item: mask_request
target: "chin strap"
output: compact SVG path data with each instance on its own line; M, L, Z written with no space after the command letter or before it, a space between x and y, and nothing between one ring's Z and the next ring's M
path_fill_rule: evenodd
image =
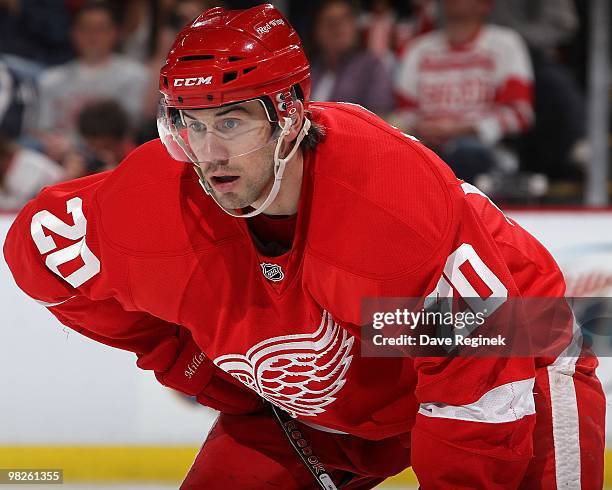
M204 190L217 204L226 213L231 216L238 218L249 218L258 215L264 211L276 198L280 189L282 179L286 165L296 153L300 144L309 131L311 126L311 122L308 118L304 118L302 129L296 138L294 146L288 155L284 159L279 158L280 150L285 137L290 133L293 122L290 118L284 118L284 124L275 149L274 156L274 183L266 199L260 206L249 213L243 214L237 214L223 207L214 196L212 189L204 177L200 167L194 162L194 170L199 178L200 184Z

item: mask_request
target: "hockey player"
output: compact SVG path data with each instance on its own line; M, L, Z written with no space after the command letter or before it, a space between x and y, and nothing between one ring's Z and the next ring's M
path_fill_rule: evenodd
M457 180L447 166L422 145L356 105L309 102L309 66L298 37L285 18L269 4L243 11L207 10L180 33L161 72L160 138L133 151L116 170L47 188L19 214L7 237L4 253L18 285L66 325L98 342L137 353L139 368L154 370L158 380L222 412L181 487L185 489L368 489L411 465L423 489L598 488L602 486L604 398L595 373L596 359L578 354L545 361L523 357L361 357L361 299L369 297L424 297L446 289L460 296L562 296L565 288L561 272L544 248L472 186Z

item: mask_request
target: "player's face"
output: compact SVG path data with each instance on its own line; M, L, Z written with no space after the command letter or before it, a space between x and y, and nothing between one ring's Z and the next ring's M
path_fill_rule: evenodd
M226 107L196 110L184 110L183 117L188 133L189 145L195 156L206 180L212 189L215 198L226 209L240 209L251 205L271 189L274 177L274 153L277 139L273 137L273 125L268 121L264 106L258 101L251 101Z

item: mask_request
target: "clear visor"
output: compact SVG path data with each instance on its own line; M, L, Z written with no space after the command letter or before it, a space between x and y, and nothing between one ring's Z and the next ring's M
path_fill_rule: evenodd
M261 100L255 100L207 109L186 109L180 110L166 105L164 99L160 103L157 121L159 135L171 156L178 161L200 163L223 161L251 153L276 142L280 136L281 130L279 125L269 120L264 104Z

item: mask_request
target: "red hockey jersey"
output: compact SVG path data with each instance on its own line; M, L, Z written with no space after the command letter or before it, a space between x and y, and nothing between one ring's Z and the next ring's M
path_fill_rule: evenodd
M552 258L534 238L505 216L476 188L457 180L447 166L425 147L361 108L347 104L311 104L312 119L326 127L326 137L316 150L305 152L304 173L296 230L291 250L281 257L263 257L253 244L246 221L228 216L203 194L193 169L171 159L158 140L136 149L116 170L47 188L19 214L6 239L4 254L18 285L30 296L45 305L62 323L98 341L137 353L140 367L156 370L159 380L219 409L257 410L261 396L305 422L372 440L401 435L412 444L413 465L424 488L459 477L470 488L505 488L520 481L532 452L535 362L528 358L368 358L360 356L360 302L365 297L424 297L445 284L470 297L480 290L466 264L496 295L559 296L565 291L562 277ZM218 403L226 392L231 399Z

